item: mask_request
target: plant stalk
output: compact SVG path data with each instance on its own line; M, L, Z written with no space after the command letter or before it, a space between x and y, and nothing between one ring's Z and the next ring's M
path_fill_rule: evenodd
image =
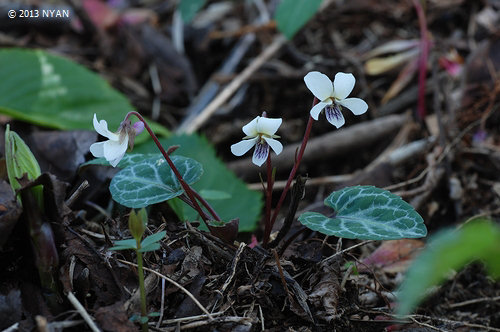
M420 34L420 51L419 64L418 87L418 102L417 106L419 119L423 121L426 115L425 94L426 81L427 67L428 56L430 45L427 29L425 14L421 4L419 0L413 0L413 4L416 10L419 22Z
M271 153L270 150L266 161L267 171L267 176L266 199L265 223L265 227L263 243L267 244L269 240L270 234L272 230L271 219L272 192L273 188L274 180L273 182L272 170Z
M138 119L144 123L144 126L150 135L164 157L170 167L174 173L185 192L188 197L192 203L194 208L199 214L202 218L205 223L209 220L206 218L206 214L204 213L195 197L194 190L186 183L166 152L156 136L151 129L143 117L139 113L135 111L130 111L125 118L126 121L131 115L135 115ZM208 211L214 211L209 204L205 200L201 200L202 204L204 204ZM216 213L213 215L216 220L220 222L220 219Z
M280 209L283 203L287 193L290 188L292 180L293 180L297 171L303 156L310 134L312 126L314 120L310 115L306 128L303 140L295 161L294 165L291 171L286 184L283 190L275 209L270 222L270 228L266 227L264 235L263 246L266 247L268 243L271 230L275 222ZM312 106L313 107L320 101L315 97L313 101Z
M143 317L148 317L147 312L146 294L145 292L144 279L143 264L142 253L138 250L136 250L137 257L138 273L140 293L141 309L141 327L143 332L148 332L148 323L142 321ZM137 241L138 247L140 250L140 241Z

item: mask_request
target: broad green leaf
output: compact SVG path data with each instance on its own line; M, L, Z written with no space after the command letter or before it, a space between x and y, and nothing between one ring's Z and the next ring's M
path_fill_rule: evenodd
M110 186L110 191L112 196L115 201L122 205L133 208L140 208L167 200L181 195L184 191L165 159L161 154L156 154L139 162L129 165L116 174L112 180ZM180 156L172 156L172 161L186 182L190 184L198 181L203 172L202 166L196 161L192 159Z
M204 174L198 182L192 186L199 192L203 190L213 190L225 192L232 197L229 199L206 199L220 216L222 220L230 220L234 218L239 218L239 231L251 231L255 229L261 212L262 206L261 193L256 191L252 191L248 189L246 184L235 176L216 155L212 146L208 143L206 139L196 135L181 135L159 140L165 148L172 145L177 145L181 146L172 154L178 154L192 158L203 164L204 170ZM148 153L157 151L156 146L152 142L144 144L137 148L136 152ZM185 204L182 204L184 215L188 220L195 220L198 213Z
M500 227L485 219L478 219L468 223L458 230L452 229L442 230L431 237L427 246L410 267L398 293L399 300L398 313L402 315L410 313L425 296L426 292L430 287L435 286L443 282L452 270L458 270L475 260L483 260L493 277L500 278Z
M223 200L230 199L231 195L228 193L223 191L206 189L201 189L199 193L203 198L213 200Z
M189 23L194 17L197 12L203 7L206 1L207 0L181 0L179 5L179 9L181 14L182 19L185 23Z
M84 129L93 130L92 119L95 112L99 119L106 120L111 131L116 130L126 114L134 109L122 94L115 90L101 77L82 66L63 57L54 55L41 50L31 50L10 48L0 50L0 78L0 112L24 121L47 127L65 130ZM169 130L157 124L149 123L154 131L163 135L170 135ZM149 136L144 133L136 137L136 143L146 140Z
M109 250L119 250L132 249L136 249L136 247L137 243L135 239L126 239L124 240L115 241L114 244L114 246Z
M146 237L141 243L141 247L146 247L150 245L151 244L158 242L164 238L166 234L166 231L163 231L156 233Z
M276 20L278 29L289 39L292 39L296 32L312 18L318 9L322 1L323 0L282 0L278 7L277 7L274 19Z
M426 236L427 230L420 215L414 210L412 206L404 201L398 196L384 190L371 186L353 186L334 192L325 199L325 205L334 208L334 216L330 218L315 212L306 212L300 216L299 220L304 226L327 235L332 235L344 238L370 240L388 240L406 238L418 238Z
M152 243L146 246L142 247L138 251L142 253L147 252L155 251L159 249L160 249L160 245L157 241L156 243Z

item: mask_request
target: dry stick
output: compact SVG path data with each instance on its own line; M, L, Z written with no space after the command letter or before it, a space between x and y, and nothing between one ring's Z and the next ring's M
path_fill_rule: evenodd
M100 330L94 322L83 306L74 295L70 290L67 295L68 300L70 301L74 308L75 308L85 321L89 327L93 332L100 332Z
M198 129L221 105L225 103L242 84L249 79L251 75L255 72L270 58L286 43L286 38L280 34L274 38L273 42L238 75L221 92L191 123L187 124L183 131L186 133L192 133Z
M175 286L182 290L186 295L190 297L197 306L212 320L213 318L212 316L204 306L186 289L181 285L175 281L154 270L144 267L143 269L154 274L163 279L171 283ZM132 263L125 260L119 259L115 259L118 261L128 265L133 266L137 268L137 264Z

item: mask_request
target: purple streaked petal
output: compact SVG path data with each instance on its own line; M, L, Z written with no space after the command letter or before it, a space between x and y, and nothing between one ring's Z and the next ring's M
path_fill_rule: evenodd
M333 125L338 129L339 128L344 125L345 121L345 120L342 114L340 106L336 104L333 104L326 107L325 110L326 119Z
M260 167L267 159L269 154L269 145L266 143L262 143L260 142L256 144L254 152L252 159L252 162L256 165Z

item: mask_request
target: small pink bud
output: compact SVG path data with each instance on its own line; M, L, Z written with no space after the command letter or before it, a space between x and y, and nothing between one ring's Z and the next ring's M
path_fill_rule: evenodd
M138 121L133 124L133 128L135 132L135 135L139 135L144 129L144 123L142 121Z

